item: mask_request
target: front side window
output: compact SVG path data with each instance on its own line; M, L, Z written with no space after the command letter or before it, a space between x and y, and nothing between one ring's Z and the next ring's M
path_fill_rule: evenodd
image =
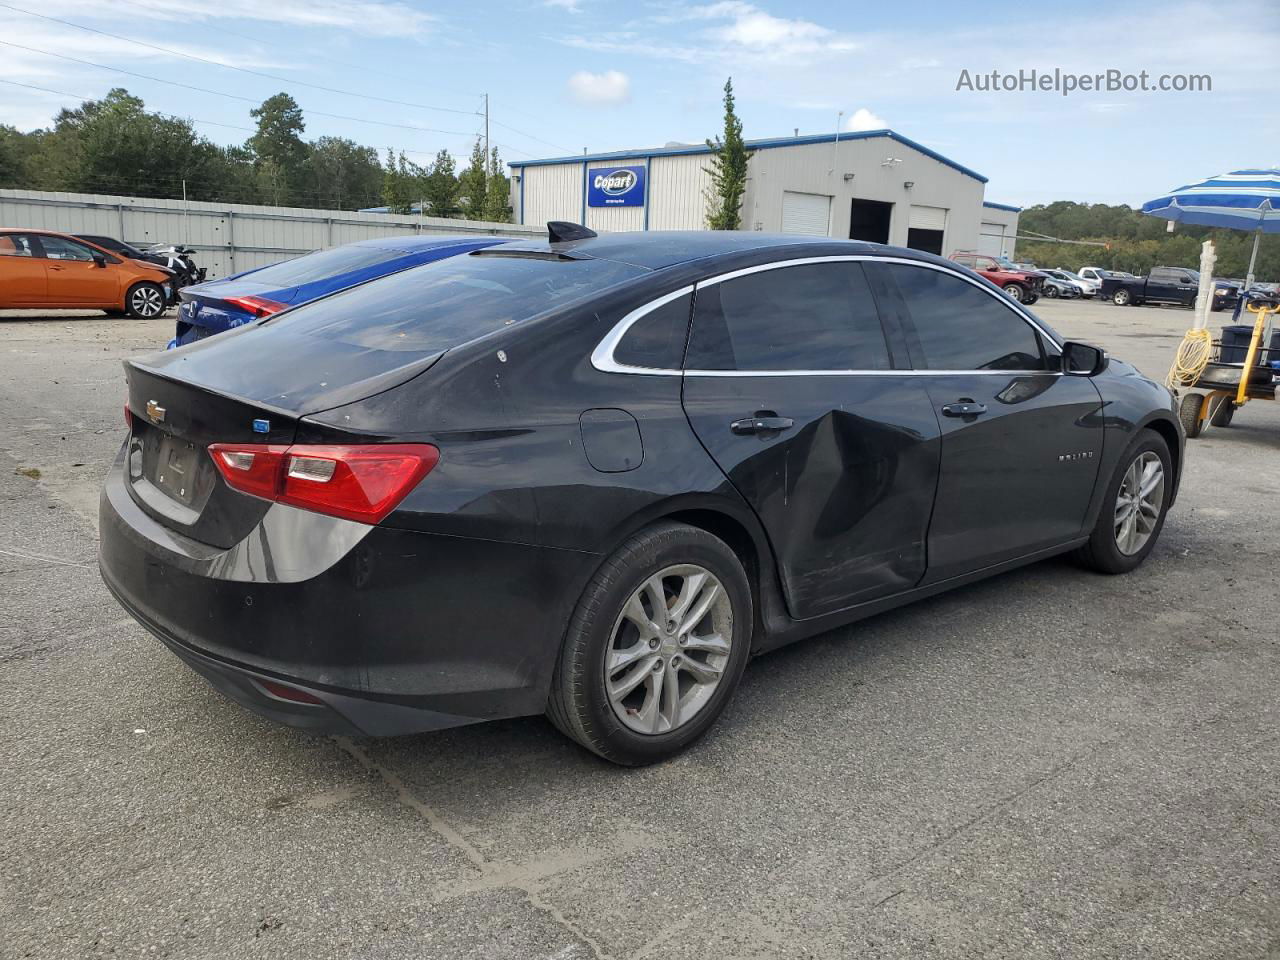
M89 247L60 237L48 236L41 236L41 243L46 258L53 260L76 261L93 261L93 254Z
M917 366L935 370L1011 370L1026 371L1047 369L1038 334L999 297L955 276L932 269L900 264L885 264L886 268L902 296L914 328L922 356L916 358Z
M890 356L874 300L859 262L829 262L768 269L698 288L686 367L693 370L795 371L881 370L891 367Z

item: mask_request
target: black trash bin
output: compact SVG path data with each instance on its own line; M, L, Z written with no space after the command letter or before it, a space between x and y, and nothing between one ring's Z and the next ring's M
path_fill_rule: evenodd
M1221 345L1219 363L1235 363L1242 364L1246 361L1248 349L1253 333L1253 325L1227 325L1222 328Z

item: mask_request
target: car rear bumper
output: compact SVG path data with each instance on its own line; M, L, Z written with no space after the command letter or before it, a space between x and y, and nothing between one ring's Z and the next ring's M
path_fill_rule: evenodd
M543 711L554 662L571 606L597 559L592 554L378 527L364 528L358 538L333 532L331 518L309 515L325 532L319 539L298 533L309 517L296 517L290 534L264 521L240 545L224 551L187 539L148 516L130 497L119 458L107 479L100 502L100 569L105 583L127 612L226 696L272 720L319 732L377 735L409 733ZM322 702L308 706L274 696L261 684L264 679L299 688Z

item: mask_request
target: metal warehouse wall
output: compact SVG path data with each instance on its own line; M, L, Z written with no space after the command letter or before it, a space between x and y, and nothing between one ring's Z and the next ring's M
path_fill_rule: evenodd
M652 158L649 185L650 196L649 225L651 230L695 230L706 229L707 206L704 193L711 187L711 177L704 171L712 159L710 154L694 154L665 157L660 156Z
M583 198L582 162L525 167L520 172L523 179L522 184L513 180L513 206L518 220L525 224L541 226L545 230L546 221L557 220L577 223L581 221ZM524 189L523 214L521 218L520 186Z
M743 208L744 228L776 232L782 229L782 203L784 190L832 196L830 236L847 239L850 225L850 200L855 197L892 203L889 243L906 247L911 205L946 208L943 254L977 247L985 184L895 140L880 137L827 143L807 144L758 150L752 156ZM902 161L885 165L890 157ZM911 189L903 185L913 181Z
M45 229L68 233L109 235L136 245L155 242L182 243L197 249L196 261L214 278L262 266L320 249L366 239L417 234L492 234L536 237L545 236L545 228L438 218L233 204L127 197L29 191L0 189L0 226Z

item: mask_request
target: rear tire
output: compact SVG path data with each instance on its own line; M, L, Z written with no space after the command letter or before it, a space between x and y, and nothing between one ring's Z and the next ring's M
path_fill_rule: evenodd
M1075 552L1076 559L1089 569L1108 574L1127 573L1140 565L1152 551L1162 531L1173 489L1170 451L1166 442L1156 431L1142 430L1119 460L1115 473L1108 483L1105 497L1089 541ZM1152 484L1151 496L1145 499L1141 494Z
M1188 439L1193 439L1199 436L1202 430L1201 412L1205 398L1200 394L1191 392L1184 395L1179 402L1179 418Z
M1130 292L1123 288L1115 290L1112 296L1113 303L1118 306L1125 306L1130 304L1132 298Z
M1229 399L1224 399L1213 413L1210 419L1210 423L1215 427L1229 427L1233 418L1235 410L1235 406L1233 401Z
M163 314L167 307L166 294L162 287L156 284L147 282L141 282L130 288L125 299L125 309L131 317L139 319L153 319Z
M639 766L668 759L698 739L710 728L734 692L748 658L754 623L751 592L740 560L723 541L702 529L665 521L632 535L604 562L588 584L571 619L553 676L546 715L561 732L605 759L622 765ZM681 601L686 601L689 618L680 618Z

